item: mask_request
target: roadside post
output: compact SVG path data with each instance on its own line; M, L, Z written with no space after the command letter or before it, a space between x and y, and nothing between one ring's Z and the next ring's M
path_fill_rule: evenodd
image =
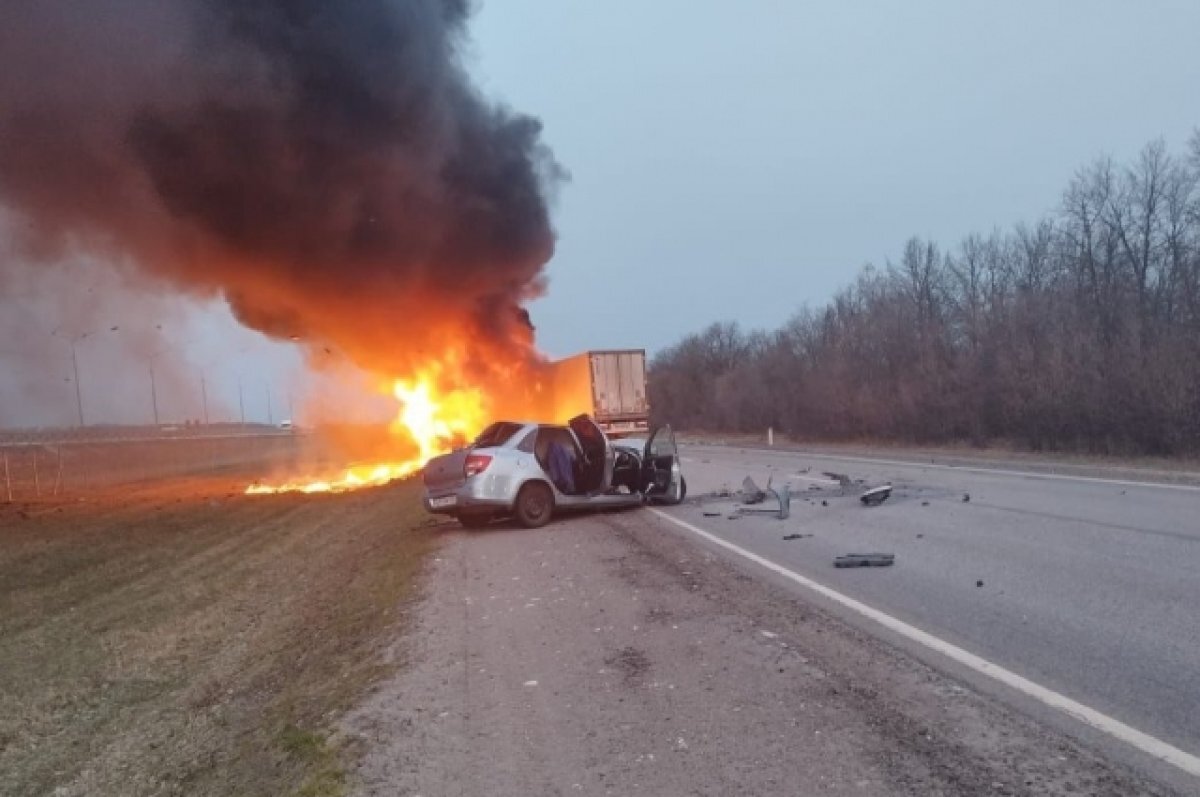
M772 448L774 444L773 433L773 427L768 427L768 446Z
M3 456L4 469L7 493L7 502L11 503L13 499L12 494L12 489L9 466L9 459L8 454L6 451Z

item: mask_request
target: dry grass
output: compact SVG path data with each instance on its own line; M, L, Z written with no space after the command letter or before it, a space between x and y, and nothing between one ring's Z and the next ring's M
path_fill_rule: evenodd
M145 489L139 495L0 507L0 794L338 795L344 790L344 750L327 733L335 718L389 667L386 631L400 622L429 539L414 483L343 496L247 498L213 486Z

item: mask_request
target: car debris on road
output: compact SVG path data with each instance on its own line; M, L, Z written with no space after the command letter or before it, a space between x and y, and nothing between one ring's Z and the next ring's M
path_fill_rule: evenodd
M805 538L815 536L810 533L806 534L802 533L791 533L793 534L784 535L781 539L787 541Z
M828 472L828 471L821 474L829 479L838 482L840 486L844 488L849 486L852 482L848 475L834 472Z
M856 567L879 567L890 566L894 564L895 555L887 553L853 553L835 557L834 566L839 568Z
M762 503L766 497L766 492L757 486L752 477L746 476L743 482L741 496L741 500L743 504L755 504Z
M778 503L777 508L748 508L744 506L738 507L737 512L743 514L773 515L779 519L787 519L790 515L790 504L791 500L790 485L786 484L779 488L772 487L769 480L767 491L777 499ZM750 481L749 476L746 481Z
M890 497L893 487L889 484L868 489L860 497L860 501L866 506L877 506L887 500Z

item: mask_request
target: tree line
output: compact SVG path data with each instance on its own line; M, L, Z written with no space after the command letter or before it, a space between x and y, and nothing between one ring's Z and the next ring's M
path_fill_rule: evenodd
M718 323L686 337L652 358L649 394L655 417L687 430L761 431L769 426L801 438L890 440L912 442L1008 442L1038 450L1067 449L1106 453L1180 454L1200 452L1200 133L1198 129L1184 152L1172 154L1161 140L1148 144L1130 164L1101 157L1078 171L1064 191L1060 207L1043 219L987 234L972 234L950 248L919 238L909 239L898 262L864 267L855 282L819 308L805 307L775 331L745 331L735 323Z

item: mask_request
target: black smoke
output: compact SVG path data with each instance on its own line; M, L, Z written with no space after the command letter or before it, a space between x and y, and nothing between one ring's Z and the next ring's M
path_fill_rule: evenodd
M207 0L5 0L0 15L0 201L22 256L0 268L37 267L82 252L124 264L183 293L225 297L242 323L281 339L299 339L314 352L336 350L370 370L396 372L453 348L469 362L532 354L532 330L519 306L543 290L543 269L555 246L546 197L562 174L542 139L540 122L480 96L461 59L471 6L460 0Z

